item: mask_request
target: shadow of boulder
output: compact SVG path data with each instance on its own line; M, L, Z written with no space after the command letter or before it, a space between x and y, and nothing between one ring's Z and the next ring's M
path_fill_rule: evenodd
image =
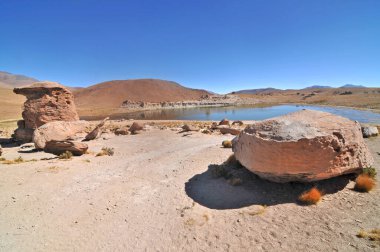
M286 183L275 183L260 178L243 167L234 165L233 166L224 164L220 165L211 164L204 173L196 175L186 182L185 186L185 190L188 196L201 205L213 209L236 209L253 205L265 205L269 206L288 203L296 203L301 193L315 186L325 194L332 194L344 189L354 175L346 175L316 182L310 183L298 183L294 182ZM239 186L233 185L233 177L242 183Z

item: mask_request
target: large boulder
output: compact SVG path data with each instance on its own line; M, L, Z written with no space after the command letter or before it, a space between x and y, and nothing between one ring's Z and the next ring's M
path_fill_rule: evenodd
M357 173L363 168L373 164L373 159L363 139L360 124L345 118L333 115L329 113L309 110L302 110L297 112L259 122L245 128L233 141L233 150L238 161L249 170L261 177L276 182L285 182L294 181L307 182L321 180L349 173Z
M55 122L50 122L43 125L35 130L33 136L33 141L37 149L44 149L47 142L55 140L56 141L62 141L67 140L73 138L76 134L80 133L84 133L89 126L89 123L86 121L70 121L72 122L64 121L53 121Z
M88 145L84 143L80 142L68 141L56 141L52 140L52 141L47 142L44 148L44 152L55 154L55 155L59 155L66 152L67 151L71 152L73 155L78 156L85 154L88 149Z
M60 84L52 82L38 82L29 86L13 89L14 93L26 96L27 100L24 104L24 108L22 114L23 120L18 123L18 128L13 137L18 141L27 142L31 140L34 130L47 123L53 121L75 121L79 119L74 102L74 96L70 91Z

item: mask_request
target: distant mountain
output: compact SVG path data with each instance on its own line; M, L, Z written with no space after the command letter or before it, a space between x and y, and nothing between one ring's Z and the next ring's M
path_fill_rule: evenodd
M346 85L339 87L342 88L367 88L365 86L361 85L347 84Z
M310 86L303 89L320 89L329 88L333 88L330 86L316 85L312 85L314 86Z
M253 89L241 90L232 92L232 93L237 94L253 94L266 93L278 91L283 91L280 89L270 88L269 86L269 88Z
M12 88L24 86L29 85L35 82L38 82L38 80L33 78L22 75L14 74L8 72L2 71L0 71L0 87L5 88Z
M119 108L125 100L133 101L154 102L193 100L201 98L201 96L210 94L210 92L203 90L187 88L175 82L156 79L136 79L134 80L120 80L108 81L85 88L76 90L73 91L75 98L75 102L78 108Z

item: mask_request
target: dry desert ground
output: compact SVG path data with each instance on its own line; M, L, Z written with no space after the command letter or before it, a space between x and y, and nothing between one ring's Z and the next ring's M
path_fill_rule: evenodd
M297 199L301 192L315 185L295 183L277 184L260 179L243 168L232 167L232 172L243 181L241 185L235 185L224 178L215 178L210 171L214 164L222 164L232 153L231 149L221 147L221 142L234 136L211 134L203 134L199 132L181 133L176 129L151 127L137 135L117 136L108 133L96 140L89 142L89 153L69 160L59 160L53 155L42 152L35 152L31 149L10 146L3 148L3 157L9 160L22 157L24 162L16 164L0 164L0 251L299 251L375 251L379 249L379 242L357 237L358 232L380 227L380 196L378 187L369 193L360 193L353 190L354 183L349 175L316 183L326 193L318 205L307 206L298 204ZM375 159L375 166L380 168L380 138L371 138L366 141ZM114 156L95 156L103 147L114 148Z

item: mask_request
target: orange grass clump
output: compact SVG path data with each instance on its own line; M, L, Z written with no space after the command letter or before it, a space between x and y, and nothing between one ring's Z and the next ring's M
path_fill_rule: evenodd
M362 192L368 192L374 188L375 186L375 180L368 175L366 174L362 174L357 177L355 186L355 190Z
M315 187L311 189L310 190L305 192L300 195L299 200L303 203L311 205L311 204L315 204L319 202L322 196L322 193Z

